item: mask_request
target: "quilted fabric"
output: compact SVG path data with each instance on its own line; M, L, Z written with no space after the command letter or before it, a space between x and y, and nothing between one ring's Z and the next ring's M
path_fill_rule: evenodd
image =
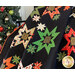
M70 56L70 55L74 57L75 56L70 54L72 54L72 51L74 55L75 51L75 48L74 50L75 41L74 43L75 37L74 24L74 20L72 12L72 7L70 6L46 6L48 7L42 6L37 6L39 7L35 7L34 11L32 12L24 24L21 26L15 31L7 38L5 43L4 44L1 55L0 56L0 68L3 69L52 69L61 68L65 68L62 64L62 59L66 56ZM61 58L59 57L58 56L60 52L64 52L66 51L68 53L61 53ZM75 64L74 66L71 68L75 68ZM71 34L72 36L70 36ZM71 39L69 38L71 37Z

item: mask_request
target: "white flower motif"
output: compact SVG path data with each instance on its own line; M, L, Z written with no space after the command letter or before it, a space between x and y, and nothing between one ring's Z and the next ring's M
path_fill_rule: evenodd
M34 14L34 18L33 16L32 20L37 22L38 20L39 22L40 16L35 15L37 16L35 16Z
M39 25L38 23L37 30L41 29L39 30L43 31L46 26L45 25L45 24L40 23Z

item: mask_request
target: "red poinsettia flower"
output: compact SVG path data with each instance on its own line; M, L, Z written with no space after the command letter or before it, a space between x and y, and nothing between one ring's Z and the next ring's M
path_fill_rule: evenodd
M64 37L67 41L67 43L64 48L62 48L63 51L66 50L68 51L68 55L70 55L72 51L75 53L75 31L71 28L70 27L69 33L65 34L64 33Z

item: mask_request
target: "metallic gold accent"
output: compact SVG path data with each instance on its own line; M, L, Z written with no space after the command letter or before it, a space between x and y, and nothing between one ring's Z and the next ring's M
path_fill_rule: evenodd
M75 37L71 37L71 45L75 45Z
M29 35L30 34L24 33L23 34L21 38L24 40L28 40L27 39Z
M50 36L46 36L43 42L44 43L50 43L51 37Z
M69 68L73 67L74 63L74 59L70 56L65 56L62 60L62 64L65 68Z
M47 8L49 11L53 11L55 8L55 6L50 6Z

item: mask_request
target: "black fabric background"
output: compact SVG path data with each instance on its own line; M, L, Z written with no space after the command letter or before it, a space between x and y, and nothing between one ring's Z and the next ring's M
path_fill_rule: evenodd
M41 17L40 21L36 23L37 22L32 21L31 17L29 16L27 20L26 19L26 24L29 30L30 29L34 27L37 27L37 24L40 23L45 24L49 31L50 33L57 25L57 32L61 32L60 33L56 38L54 41L55 43L55 47L53 48L51 48L51 50L49 54L49 56L47 53L45 49L46 48L44 48L38 52L33 54L29 53L28 54L26 49L24 49L23 44L21 44L15 47L10 49L10 45L12 41L14 38L14 36L18 34L18 30L16 31L8 38L4 47L1 55L0 56L1 60L0 61L0 66L2 63L4 57L5 59L11 56L14 56L15 54L20 56L22 59L23 66L25 67L32 63L35 63L37 61L42 63L42 65L41 69L54 69L59 68L63 68L65 67L61 67L61 62L59 66L59 63L55 63L57 62L56 59L57 55L56 57L57 53L57 51L61 49L59 47L61 43L62 46L61 42L65 29L68 22L69 16L71 14L72 8L71 6L70 9L66 11L63 11L64 7L63 7L59 9L61 17L60 15L60 18L58 20L54 21L50 18L49 14L47 14L43 16L42 15L42 14L46 7L42 8L44 9L39 9L39 10ZM39 33L38 35L37 28L34 33L34 35L32 39L30 41L28 45L32 44L32 42L34 42L38 40L40 40ZM16 67L12 67L15 69L19 66L17 64Z

